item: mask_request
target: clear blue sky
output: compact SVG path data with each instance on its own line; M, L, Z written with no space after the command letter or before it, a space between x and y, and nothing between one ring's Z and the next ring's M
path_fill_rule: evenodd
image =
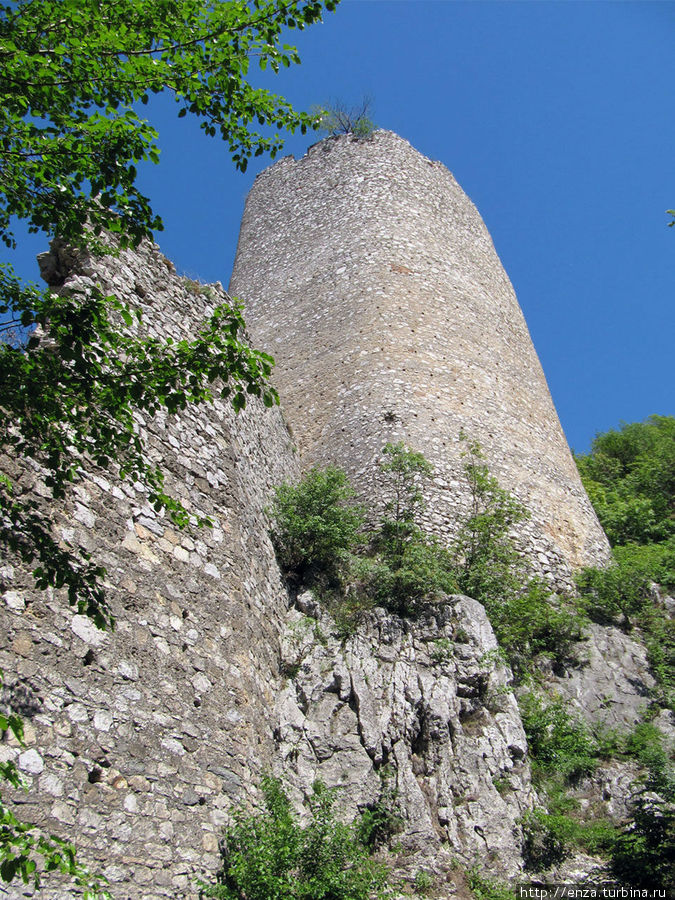
M481 212L517 293L570 444L579 451L586 450L596 432L657 413L675 415L674 312L675 228L668 229L665 209L675 206L675 2L420 2L380 0L345 0L322 24L292 35L304 62L268 84L303 108L340 98L349 104L371 95L376 124L401 134L424 154L444 162ZM206 280L228 283L245 196L262 161L244 175L235 172L223 147L184 119L177 121L173 104L161 101L151 111L160 130L161 166L141 172L142 184L166 223L158 243L183 273ZM315 137L290 139L286 151L301 155ZM30 242L29 253L42 249L43 239Z

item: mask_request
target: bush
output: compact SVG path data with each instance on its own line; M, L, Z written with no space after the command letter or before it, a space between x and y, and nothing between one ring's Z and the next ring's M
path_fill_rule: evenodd
M414 886L416 893L424 896L434 887L435 881L433 874L423 869L418 869L415 875Z
M353 551L364 542L360 533L364 520L364 510L353 503L354 493L344 472L336 468L312 469L298 485L285 484L277 488L271 512L274 522L271 534L280 565L295 582L315 588L331 606L340 630L346 635L351 632L364 612L377 604L403 615L414 615L423 599L456 590L452 559L436 540L423 533L416 520L425 505L419 483L431 474L432 468L422 455L399 444L387 444L383 452L382 470L387 476L385 513L377 530L371 532L368 556L356 555Z
M333 813L334 793L317 782L310 802L310 821L303 827L298 821L278 780L269 776L262 779L265 808L260 814L249 814L239 811L234 825L226 830L221 851L223 865L216 885L202 886L205 895L223 900L368 900L385 896L386 869L370 858L354 827L340 823Z
M471 498L471 513L460 529L452 548L458 585L462 592L478 600L484 605L498 641L518 679L530 672L537 656L545 652L559 666L569 657L573 644L583 637L584 618L565 607L542 581L530 578L527 567L511 534L514 525L528 518L527 511L489 472L480 447L476 442L469 442L465 467Z
M621 829L612 848L612 872L622 882L635 887L651 887L656 885L670 893L675 893L675 870L672 863L675 858L675 774L666 748L664 734L651 721L638 724L625 740L625 752L635 758L646 770L633 797L630 821Z
M648 606L642 612L639 621L644 637L649 665L657 684L654 696L657 702L662 706L670 709L675 712L675 619L669 617L665 611L655 606Z
M625 752L636 759L647 771L646 786L647 790L672 792L675 785L663 734L659 728L651 722L640 722L627 737L625 741Z
M613 553L618 565L626 569L632 569L643 574L666 590L675 589L675 536L663 542L640 545L632 543L615 547Z
M547 703L541 698L528 695L521 700L521 710L533 761L533 770L540 788L544 787L549 797L549 811L535 810L523 818L524 854L528 869L541 870L562 860L573 850L609 857L613 874L623 883L638 887L658 886L673 889L672 860L675 856L675 780L662 733L652 722L640 722L629 735L613 733L600 738L600 743L592 739L583 725L569 716L561 700ZM621 827L604 818L583 821L573 812L578 803L563 792L570 779L590 772L597 758L607 752L617 757L632 756L646 769L635 789L630 820Z
M623 424L619 430L611 430L596 437L589 454L576 457L582 479L601 522L613 545L659 542L675 533L673 510L675 506L675 417L653 416L641 423Z
M600 569L589 567L582 569L575 577L583 607L594 621L604 624L621 624L629 630L634 623L635 618L650 601L651 591L651 579L641 567L633 565L629 560L615 563L606 569Z
M515 900L515 893L509 886L496 880L490 878L481 873L477 866L469 870L467 874L468 883L475 900Z
M413 616L418 612L423 601L430 600L457 590L457 584L450 556L435 539L425 536L421 531L415 530L409 534L400 554L392 555L390 563L385 555L373 566L370 581L362 586L367 595L373 598L373 602L404 616Z
M362 582L361 588L375 603L404 616L411 616L417 613L422 601L455 591L457 587L452 558L436 539L424 533L418 522L426 506L421 485L433 474L433 468L421 453L412 450L400 443L388 443L384 448L380 467L385 476L384 490L385 510L378 529L371 537L371 550L375 560L370 571L370 577Z
M530 692L521 696L519 702L521 715L535 774L540 777L554 775L567 783L593 772L597 766L598 748L586 725L579 719L570 714L564 700L560 697L545 698Z
M271 534L280 566L297 581L312 584L332 586L340 582L345 568L346 554L357 544L364 517L362 508L353 503L354 493L343 470L332 467L324 469L313 468L298 485L284 484L277 488L271 511L274 521Z
M574 826L571 820L565 815L552 815L539 808L526 814L523 819L523 857L526 869L536 871L543 870L564 860L569 854Z
M656 886L665 891L666 896L675 896L675 868L672 863L675 858L675 796L671 790L668 796L661 796L644 790L635 800L633 806L633 817L618 836L612 849L612 874L624 884L642 888L652 888Z
M423 455L406 447L401 441L397 443L387 443L383 449L383 458L380 462L380 469L385 475L385 481L383 486L385 499L385 513L381 519L379 530L374 538L374 543L390 567L398 568L402 560L406 545L419 540L421 533L419 526L419 518L426 506L421 485L433 475L433 468Z
M536 658L544 654L557 666L562 666L573 654L574 645L584 637L585 618L567 609L542 581L532 579L526 588L498 603L491 599L486 602L486 609L497 638L517 679L522 679L531 669Z
M591 854L605 853L613 851L617 835L616 827L607 819L601 819L589 822L582 822L565 813L548 813L539 809L526 814L523 821L523 830L524 840L523 851L526 868L537 872L562 861L575 849Z

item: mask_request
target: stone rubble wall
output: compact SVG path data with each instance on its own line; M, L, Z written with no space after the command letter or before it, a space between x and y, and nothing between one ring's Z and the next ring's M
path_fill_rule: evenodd
M463 471L461 432L483 445L491 472L530 509L532 520L521 529L521 541L535 570L557 584L568 585L571 569L609 561L609 547L578 476L517 300L478 212L445 167L422 156L396 134L379 131L367 140L344 135L317 143L300 159L286 157L259 175L247 199L230 291L245 301L247 320L256 343L276 357L275 381L306 467L331 463L345 468L364 498L377 497L377 462L386 441L402 441L425 454L437 471L429 500L428 525L439 535L451 538L458 518L466 513L469 500Z
M31 578L12 559L1 568L0 663L7 681L5 696L25 717L27 748L1 744L2 758L15 758L31 786L27 794L17 795L18 815L78 844L82 859L109 878L114 900L197 897L196 880L219 866L218 839L233 802L254 798L261 769L272 764L275 690L279 661L279 636L288 601L267 533L265 510L273 485L298 475L297 458L279 409L266 410L255 398L236 416L225 400L210 405L151 421L145 427L151 455L166 470L168 487L190 511L210 515L215 527L180 531L149 505L142 489L97 470L76 484L55 527L57 535L85 548L107 571L107 595L116 619L115 632L99 632L87 618L73 614L62 595L34 590ZM66 280L65 290L97 283L132 306L141 306L148 333L182 339L226 297L219 285L206 288L176 276L172 266L152 244L135 251L82 263ZM42 262L52 280L64 274L74 261L58 254ZM13 461L4 461L10 475L36 480L34 490L44 494L37 472L21 471ZM24 897L24 888L13 885L8 896ZM69 887L52 897L73 897Z
M11 740L0 747L0 758L16 760L30 788L13 796L19 816L77 844L81 860L108 877L113 900L196 899L198 879L219 868L218 839L236 803L257 804L259 776L266 768L277 771L291 788L298 810L316 778L339 790L339 805L347 818L375 803L384 767L391 767L404 826L401 838L407 857L438 866L455 855L470 864L478 854L495 870L513 873L520 867L520 815L533 804L524 734L506 670L494 666L495 638L480 604L460 597L412 624L377 610L345 644L330 619L313 607L317 622L290 605L267 533L266 509L274 484L299 477L299 459L279 409L266 410L255 399L238 416L220 399L211 404L142 424L151 456L167 472L167 486L192 513L210 516L214 527L181 532L149 505L142 489L95 468L75 486L54 524L56 536L84 549L107 568L107 596L116 620L115 631L100 632L87 617L73 614L60 592L35 590L26 568L7 558L0 568L0 666L7 676L3 702L25 718L26 748ZM144 245L137 251L89 261L57 248L41 262L45 277L68 291L96 284L132 306L141 306L146 334L184 339L225 295L222 289L179 278L155 245ZM37 468L5 459L1 468L35 495L49 499ZM55 887L52 879L41 896L56 900L78 895L71 886ZM32 889L12 884L2 896L32 896Z

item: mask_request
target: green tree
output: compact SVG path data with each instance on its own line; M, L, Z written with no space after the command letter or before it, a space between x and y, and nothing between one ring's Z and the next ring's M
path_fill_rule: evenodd
M240 810L233 825L226 829L222 852L223 867L218 877L218 884L204 887L206 895L224 900L368 900L385 896L386 869L371 859L359 836L358 826L340 823L333 812L335 794L320 783L315 783L313 796L309 800L309 820L304 826L299 822L278 780L268 776L262 780L264 808L259 814L248 814Z
M670 786L659 794L642 789L633 800L631 818L621 831L612 850L612 872L622 883L641 888L652 888L656 886L664 890L666 896L672 896L675 891L675 868L672 863L675 858L675 782L671 782Z
M286 483L277 488L271 512L274 520L271 534L280 566L299 583L330 588L339 586L343 572L348 564L348 553L355 547L364 518L363 509L352 502L355 494L343 471L333 466L325 469L314 468L296 485Z
M656 700L667 707L675 704L675 623L654 598L651 585L653 581L666 589L675 589L675 416L651 416L644 422L624 424L619 428L596 436L589 453L576 458L581 477L598 516L613 546L614 564L602 570L590 568L581 571L577 579L581 602L591 617L602 622L616 622L626 628L638 625L644 638L652 671L657 681Z
M464 470L469 489L470 505L469 514L461 526L453 546L453 552L457 562L457 575L461 591L486 605L499 603L518 593L527 581L526 567L510 534L513 525L528 518L527 509L501 487L498 481L489 471L479 444L468 440Z
M115 252L116 247L134 246L163 226L136 184L138 163L159 161L156 130L139 112L152 94L168 93L176 100L178 117L196 116L205 134L225 140L236 167L244 171L251 156L277 153L284 140L279 132L318 127L318 118L297 111L284 99L251 84L248 73L251 60L274 71L300 61L296 49L284 43L286 30L311 25L338 0L262 0L210 3L199 0L16 0L0 6L0 238L9 249L16 245L12 221L91 253ZM97 288L60 297L22 282L9 264L0 266L0 321L5 332L18 327L32 332L24 347L11 342L0 343L0 451L17 462L28 458L42 467L54 508L91 462L143 483L152 502L183 527L190 519L185 509L164 491L162 472L149 463L146 448L132 426L135 411L151 417L161 408L173 412L189 404L209 402L218 380L237 411L254 394L270 405L278 400L267 382L273 360L246 345L240 305L221 305L190 341L138 339L130 328L135 314ZM50 507L27 501L6 474L0 480L0 544L32 567L38 587L66 588L69 602L101 625L112 624L101 585L103 570L78 547L62 547L53 540ZM18 876L39 881L34 858L40 855L48 870L58 863L41 836L34 835L1 805L0 876L6 881ZM63 858L74 859L71 848L64 845Z
M0 115L2 178L0 209L0 237L12 244L11 215L27 221L31 230L54 232L67 241L81 242L86 222L98 233L102 228L133 242L161 227L148 202L135 185L138 162L158 159L155 128L136 111L153 94L167 92L176 100L178 116L195 115L206 135L219 135L227 144L236 166L244 171L251 156L269 152L273 157L284 143L281 135L256 132L252 126L272 126L285 130L304 130L317 124L311 116L295 111L286 100L251 84L247 76L251 59L275 71L300 61L296 49L283 43L284 31L318 22L324 9L334 9L337 0L261 0L210 4L199 0L21 0L0 7L1 110Z
M434 537L425 533L421 525L421 519L426 506L422 485L433 476L433 467L420 452L412 450L399 442L387 444L384 448L380 468L385 477L383 485L385 504L379 527L373 536L371 544L378 557L365 588L375 602L403 615L414 615L420 603L425 599L451 592L457 588L451 557Z
M651 601L650 575L632 563L618 562L604 570L589 567L581 570L575 578L586 609L593 619L605 624L620 623L626 630L630 630L639 614Z
M624 424L617 430L612 430L596 436L589 454L576 456L576 462L586 489L612 545L623 545L631 542L641 544L663 541L675 534L675 416L652 416L644 422Z

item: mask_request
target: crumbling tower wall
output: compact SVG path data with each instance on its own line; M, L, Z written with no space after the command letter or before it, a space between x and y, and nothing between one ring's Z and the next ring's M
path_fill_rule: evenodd
M362 494L372 498L381 448L389 440L402 440L427 456L437 471L428 513L433 531L448 537L468 505L468 489L463 477L461 432L482 444L492 473L529 508L532 518L524 527L523 544L537 569L554 581L567 580L571 569L608 560L609 546L581 484L516 296L478 212L444 165L427 159L394 133L379 131L366 140L344 135L315 144L302 159L284 158L258 176L247 200L230 291L245 301L247 322L256 343L276 357L275 381L305 465L334 463L345 468Z

